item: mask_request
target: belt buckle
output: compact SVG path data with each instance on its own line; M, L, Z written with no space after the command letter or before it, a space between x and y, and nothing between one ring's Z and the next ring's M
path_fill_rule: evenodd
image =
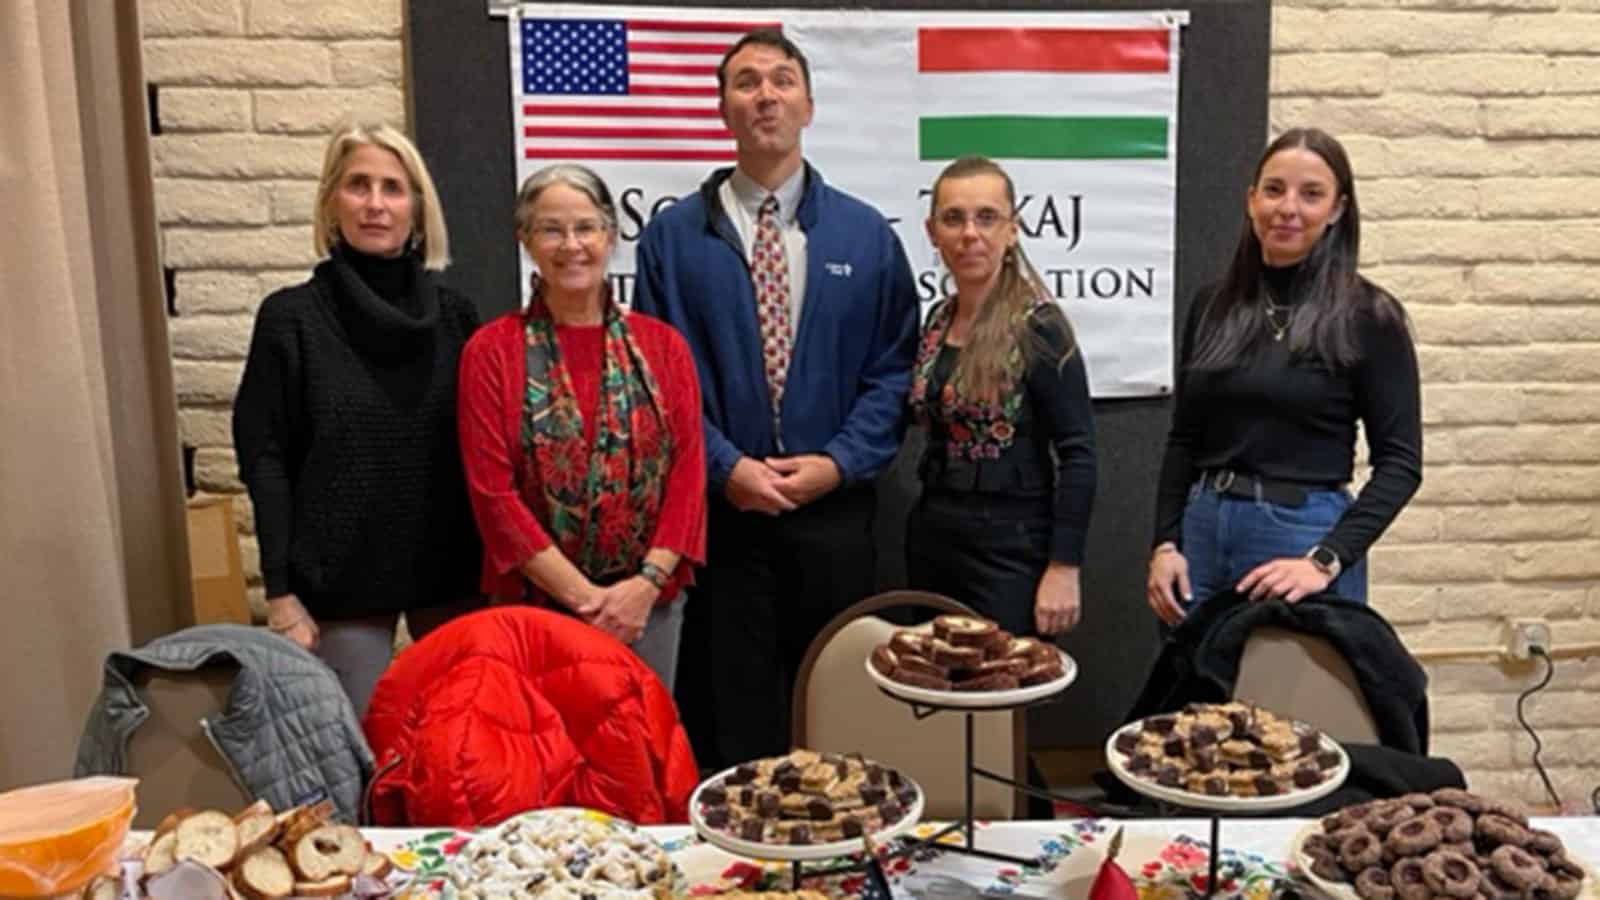
M1220 470L1213 475L1211 480L1213 489L1218 493L1224 493L1230 489L1236 480L1236 473L1231 470Z

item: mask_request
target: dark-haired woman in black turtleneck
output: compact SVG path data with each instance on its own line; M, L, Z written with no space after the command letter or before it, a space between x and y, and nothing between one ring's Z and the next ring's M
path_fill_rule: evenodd
M1414 494L1421 481L1421 431L1418 365L1404 310L1395 298L1358 275L1359 215L1351 167L1342 145L1319 129L1294 129L1282 135L1265 150L1247 194L1247 222L1232 263L1220 284L1202 290L1193 301L1181 344L1175 411L1159 483L1156 531L1147 584L1147 601L1160 619L1174 625L1196 604L1225 591L1294 602L1320 592L1363 603L1367 600L1366 552ZM1358 422L1365 432L1372 477L1353 499L1349 493Z
M338 675L360 716L388 661L401 612L414 639L475 605L479 547L466 490L456 431L457 368L462 349L479 322L472 302L437 283L435 273L448 265L447 235L433 184L413 144L393 128L351 125L336 132L328 146L317 200L314 239L319 252L328 254L307 283L273 293L261 304L234 409L234 438L241 475L253 501L270 628L323 658Z

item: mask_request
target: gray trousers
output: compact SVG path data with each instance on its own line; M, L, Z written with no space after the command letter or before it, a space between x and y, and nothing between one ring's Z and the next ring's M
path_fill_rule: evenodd
M663 683L670 695L674 689L683 620L685 599L682 595L668 604L655 606L640 637L631 646L637 656L653 670Z
M315 654L334 671L354 707L357 718L364 718L375 686L392 660L399 614L391 613L352 619L317 621L320 635ZM408 610L405 614L409 633L414 642L452 619L482 606L475 602Z

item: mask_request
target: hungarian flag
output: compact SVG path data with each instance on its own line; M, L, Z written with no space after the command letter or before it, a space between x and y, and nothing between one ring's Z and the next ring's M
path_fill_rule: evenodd
M1170 152L1171 72L1176 31L1163 28L933 27L917 28L918 153L921 160L946 160L973 153L1003 159L1165 159ZM1040 107L1040 96L1052 98L1048 109Z

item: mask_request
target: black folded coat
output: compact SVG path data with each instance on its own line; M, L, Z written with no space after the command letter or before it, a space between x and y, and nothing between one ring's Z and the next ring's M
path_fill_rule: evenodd
M1215 596L1194 610L1166 639L1152 671L1126 720L1182 709L1188 702L1217 703L1231 700L1245 646L1255 628L1273 626L1325 638L1347 660L1375 721L1380 745L1419 756L1427 756L1429 727L1426 673L1406 649L1392 627L1379 613L1364 605L1329 597L1313 597L1291 605L1280 601L1254 602L1233 592ZM1273 710L1292 717L1296 710Z

